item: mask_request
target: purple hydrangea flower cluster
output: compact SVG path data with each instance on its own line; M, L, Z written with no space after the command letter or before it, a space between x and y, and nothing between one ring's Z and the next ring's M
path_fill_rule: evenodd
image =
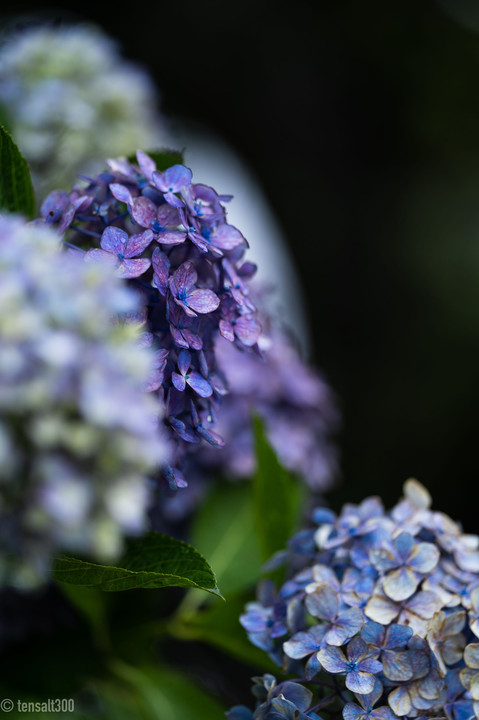
M246 720L250 718L318 718L342 715L345 720L390 720L397 718L469 720L479 715L479 536L464 534L461 527L444 513L432 509L428 491L414 479L404 484L404 496L388 513L378 497L369 497L358 505L346 504L338 515L323 507L313 512L314 526L298 533L291 541L289 549L275 558L272 565L288 562L288 578L278 590L268 578L259 585L257 600L248 604L240 620L252 643L266 651L289 679L279 684L269 676L255 680L257 706L254 712L242 706L231 708L228 720ZM291 682L304 690L290 689ZM257 686L265 688L259 696Z
M0 221L0 584L23 589L40 585L47 579L54 552L79 552L101 561L116 559L123 548L124 536L141 533L147 528L150 500L149 475L169 457L168 442L161 431L163 411L161 403L143 388L154 367L152 350L141 346L142 327L129 321L139 310L138 297L104 263L88 264L75 252L61 252L57 234L49 227L34 225L14 216L1 216Z
M216 344L216 354L219 366L234 391L224 397L216 428L226 442L222 453L214 453L206 447L200 452L196 461L199 466L233 478L247 478L254 474L256 467L252 414L257 414L263 422L268 439L283 466L306 482L313 492L323 492L332 486L338 475L339 469L337 450L332 439L333 434L339 427L339 413L336 400L330 387L319 371L303 359L292 335L271 318L262 314L263 334L259 341L262 357L252 353L241 357L223 337L219 337Z
M257 268L243 259L248 243L239 230L228 223L224 205L231 197L219 195L212 187L193 182L191 170L180 163L160 172L152 156L138 150L135 163L122 158L107 161L108 171L75 187L71 193L54 191L42 203L40 222L56 226L66 243L84 251L86 260L93 263L101 258L116 267L116 273L141 294L143 310L148 330L144 340L155 351L156 367L148 386L150 392L158 395L165 408L166 423L172 440L173 457L162 473L165 487L175 490L187 484L184 469L186 456L204 442L215 448L223 447L225 441L215 430L218 403L227 391L225 376L218 364L214 347L219 334L235 346L235 351L259 352L258 342L261 332L255 305L249 294L249 280Z

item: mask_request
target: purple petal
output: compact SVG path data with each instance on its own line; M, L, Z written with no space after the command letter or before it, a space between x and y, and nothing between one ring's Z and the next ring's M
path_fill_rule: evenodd
M323 668L332 673L345 673L349 669L343 653L339 647L327 647L320 650L317 655L319 661L323 667Z
M361 707L354 703L349 702L343 707L342 713L344 720L363 720L367 717L364 711Z
M126 244L129 236L124 230L114 226L108 226L104 231L101 238L101 247L106 251L116 255L123 253Z
M173 277L175 286L177 289L177 296L188 295L190 290L193 288L197 280L197 274L192 262L186 261L175 271Z
M177 245L182 243L187 239L187 234L184 232L176 230L172 230L168 231L164 231L159 233L157 238L158 244L171 245Z
M114 266L116 263L116 258L111 253L104 250L98 249L93 249L88 251L85 255L85 262L98 261L107 262Z
M136 157L139 165L146 178L151 181L153 173L157 171L156 164L152 158L144 152L139 149L136 154Z
M372 657L367 657L360 661L358 666L361 671L374 674L380 673L382 671L383 667L382 663L376 659Z
M216 448L222 448L225 444L223 438L216 433L212 431L207 429L202 425L198 425L196 428L197 432L211 445Z
M192 176L192 171L183 165L178 164L168 168L165 172L155 171L152 176L152 179L155 184L162 192L171 193L178 191L183 187L191 184Z
M306 680L310 680L314 678L321 669L321 664L317 656L317 653L313 653L305 665L304 672Z
M167 256L159 248L155 248L152 257L152 262L154 273L153 281L156 286L162 295L164 295L168 286L168 281L170 262Z
M126 186L118 183L110 183L109 187L114 197L118 200L127 204L131 203L133 199L129 190Z
M224 250L229 250L234 248L244 242L244 238L240 231L234 226L227 224L222 224L216 228L212 234L212 239L216 246Z
M170 324L170 331L173 338L174 343L179 347L188 348L189 346L187 339L183 335L181 331L177 328L174 325Z
M198 395L205 398L211 396L213 392L212 386L201 374L196 371L191 371L185 376L187 382Z
M181 438L187 442L198 444L200 440L194 432L192 428L188 426L182 421L176 418L170 417L168 420L170 424L175 431Z
M392 624L388 629L386 635L387 640L386 645L387 648L396 648L404 646L413 634L413 630L407 626L396 624ZM369 642L365 637L364 639Z
M351 640L347 647L347 653L348 659L354 662L358 662L366 655L367 651L367 646L365 642L360 637L356 637Z
M186 386L186 382L184 376L179 374L174 371L173 371L171 376L172 382L176 389L180 391L180 392L185 390Z
M371 644L378 647L382 645L383 638L385 630L381 624L372 621L368 621L364 626L361 631L361 636L365 641L366 643Z
M185 375L190 366L191 362L191 356L189 352L183 349L178 356L178 366L182 375Z
M261 326L253 314L246 314L239 317L234 325L234 329L235 333L241 342L246 346L251 346L256 343L261 333Z
M233 342L235 338L231 322L221 319L219 322L219 327L220 333L227 341Z
M174 228L180 224L180 220L178 210L170 205L165 203L165 204L159 206L157 213L157 218L163 228Z
M164 196L165 200L172 206L175 208L180 208L184 207L184 202L175 195L172 193L168 192L164 194Z
M156 220L157 214L157 208L154 202L145 196L141 196L133 200L130 206L130 213L134 221L144 228L150 228Z
M310 707L313 696L311 690L296 682L286 681L282 683L281 692L285 699L292 703L298 710L305 712Z
M196 289L188 297L187 302L188 306L200 314L205 314L213 311L218 308L220 301L214 292L208 289Z
M140 259L127 259L123 260L117 271L120 277L127 279L136 278L143 274L151 265L151 260L148 258L142 258Z
M283 649L287 656L294 659L300 659L320 649L320 641L316 638L315 638L311 632L300 631L294 635L287 641L283 645Z
M396 682L409 681L414 675L414 671L408 651L384 651L381 660L383 667L383 673L388 679Z
M327 620L332 621L336 619L338 607L338 596L336 592L327 585L324 584L317 587L314 592L307 595L305 601L305 605L310 614L323 620Z
M140 233L132 235L127 242L124 253L126 258L131 258L140 255L152 242L154 235L151 230L146 230Z
M370 693L374 688L376 679L374 675L366 672L356 671L347 672L345 683L347 688L354 692L364 695Z
M328 632L326 637L328 644L335 645L343 645L348 639L353 637L358 632L359 632L364 623L363 612L357 608L351 608L341 613L340 612L334 627Z

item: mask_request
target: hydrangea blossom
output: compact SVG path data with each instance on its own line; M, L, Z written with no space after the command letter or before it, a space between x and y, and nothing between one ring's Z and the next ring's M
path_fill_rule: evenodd
M145 340L155 352L156 366L149 380L149 391L158 396L165 409L165 421L173 447L171 462L163 468L164 486L174 490L187 484L184 469L187 455L205 443L217 449L225 444L215 428L218 403L227 391L225 376L217 361L215 345L217 339L223 332L223 322L242 325L242 332L227 337L237 354L260 353L258 342L261 332L255 305L249 294L249 279L256 269L243 260L248 243L239 230L228 223L224 204L230 196L221 196L211 187L193 182L191 169L179 164L163 170L158 169L154 158L139 150L133 163L123 157L107 161L106 172L74 187L71 193L54 191L42 202L41 217L35 222L55 227L67 245L83 251L86 263L93 264L100 260L115 268L115 272L142 295L143 316L148 330Z
M292 538L288 549L271 560L270 568L287 564L287 580L277 589L269 579L259 585L257 600L248 603L240 620L252 643L265 650L288 680L280 682L268 675L254 679L257 702L254 711L239 705L226 714L229 720L246 720L250 718L336 717L342 714L344 720L392 720L396 718L467 720L479 717L479 644L477 632L477 596L479 585L479 537L463 533L461 526L442 512L433 510L428 491L414 479L404 484L404 497L388 512L378 497L368 498L358 505L346 504L338 515L323 506L313 512L313 525ZM289 704L272 704L284 682L306 689L310 696L293 712ZM269 687L268 694L258 695L257 686ZM294 696L307 698L299 692L287 691Z
M75 181L79 172L92 173L102 171L104 156L133 152L140 146L155 147L167 144L167 128L159 108L159 92L145 68L122 57L120 46L97 26L87 23L64 25L41 23L23 26L19 23L1 38L0 53L0 107L10 130L31 168L33 181L39 196L56 187L66 187Z
M235 390L223 398L216 426L226 443L222 453L213 453L206 446L195 460L206 471L214 471L228 477L244 478L252 476L256 468L256 462L251 415L256 413L263 422L269 440L283 466L305 481L314 492L322 493L333 485L338 475L338 458L333 436L339 426L339 411L333 391L317 369L303 359L291 333L262 311L261 319L264 331L259 341L261 356L254 354L240 356L223 334L218 338L215 348L218 363L230 387Z
M33 587L46 579L54 551L76 551L100 560L112 560L121 551L124 537L145 530L150 499L149 477L169 455L168 442L161 432L163 407L157 398L144 388L155 366L152 351L140 343L143 328L130 320L139 311L139 297L102 262L86 264L81 253L61 251L57 234L50 227L27 224L16 216L1 216L0 225L0 584L23 588Z

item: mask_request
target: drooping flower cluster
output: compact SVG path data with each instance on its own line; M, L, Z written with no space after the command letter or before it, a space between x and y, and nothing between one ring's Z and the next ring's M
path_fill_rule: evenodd
M18 24L0 39L0 101L2 120L7 125L30 167L35 188L40 196L57 187L70 187L81 171L88 174L102 171L104 157L133 152L139 147L156 147L167 144L166 123L160 112L158 90L145 68L122 57L118 44L98 27L89 23L65 24L52 23Z
M192 182L192 171L181 163L160 171L153 157L138 150L136 163L123 158L108 161L108 170L85 184L76 186L71 193L54 190L44 201L41 209L42 219L35 222L54 225L66 243L84 251L86 260L93 264L99 259L111 263L120 277L142 294L142 304L148 330L145 340L155 352L156 368L150 379L149 390L160 397L166 409L166 421L174 446L174 456L162 474L172 490L187 483L183 470L186 455L205 441L217 449L225 443L214 429L218 403L227 391L225 379L217 362L214 343L220 334L235 346L235 351L259 352L257 341L261 333L255 306L249 295L249 280L256 268L242 258L248 245L240 231L228 223L224 204L230 196L220 196L212 187Z
M257 601L249 603L240 619L251 641L268 653L288 679L280 683L270 675L255 679L256 710L237 705L228 715L229 720L284 718L325 718L341 713L345 720L390 720L395 717L464 720L479 716L479 536L464 534L460 526L442 512L432 510L429 494L416 480L406 481L402 500L388 513L378 497L370 497L358 505L346 504L338 515L322 507L314 512L314 526L295 535L287 552L279 554L273 564L288 560L290 571L287 581L277 590L269 579L260 584Z
M313 491L324 492L335 482L338 472L338 457L332 438L339 425L339 411L332 390L316 368L302 358L291 334L262 314L262 327L270 326L259 340L262 356L255 354L240 356L224 338L217 338L216 349L218 362L233 392L224 397L218 418L217 429L226 441L222 453L213 453L207 448L203 449L196 460L200 467L214 469L226 477L251 477L257 468L251 417L254 412L262 419L269 440L283 466L303 479Z
M103 263L87 264L80 253L60 250L58 236L51 228L29 224L15 216L0 216L0 585L31 588L46 578L54 551L75 551L103 560L118 557L125 535L140 533L146 528L150 494L148 476L169 456L168 442L161 433L162 405L143 388L153 369L153 352L141 346L142 327L128 320L139 310L138 297Z

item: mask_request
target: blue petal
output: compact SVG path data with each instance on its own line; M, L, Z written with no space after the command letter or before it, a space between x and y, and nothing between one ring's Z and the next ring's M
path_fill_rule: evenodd
M253 720L253 714L251 710L245 706L239 705L241 706L233 706L230 710L226 712L225 716L227 720Z
M301 684L295 682L285 681L281 687L281 692L284 697L295 705L295 707L302 711L306 711L309 706L310 706L312 698L312 692Z
M344 707L342 712L344 720L364 720L367 716L364 711L361 707L354 703L348 702Z

